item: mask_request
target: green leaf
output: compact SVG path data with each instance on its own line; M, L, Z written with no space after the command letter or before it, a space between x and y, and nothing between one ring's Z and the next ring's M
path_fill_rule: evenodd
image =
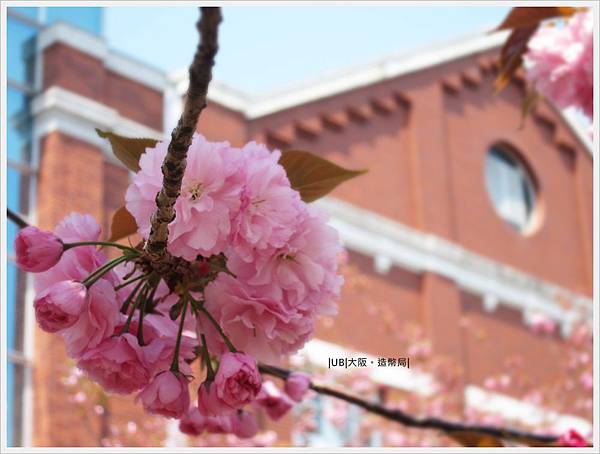
M108 139L112 147L113 154L129 169L135 172L139 171L139 160L141 156L147 148L153 148L159 140L147 138L129 138L110 132L101 130L96 127L96 132L100 137Z
M136 233L138 228L135 219L124 206L116 211L112 218L111 227L111 233L108 241L113 242L117 241L123 238Z
M367 169L359 170L349 170L341 167L325 159L306 151L296 150L283 151L279 162L286 171L287 175L292 187L300 193L302 200L308 203L318 199L326 195L343 182L367 172Z

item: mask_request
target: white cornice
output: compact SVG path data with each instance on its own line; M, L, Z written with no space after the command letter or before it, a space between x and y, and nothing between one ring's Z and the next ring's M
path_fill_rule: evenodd
M163 133L119 115L118 111L95 101L59 87L52 87L34 98L31 105L31 110L33 118L33 135L35 141L53 131L59 131L102 148L106 152L108 148L107 141L99 137L95 132L95 128L105 129L129 137L145 137L161 139ZM112 157L112 152L107 154Z
M41 30L37 39L37 52L41 53L46 48L57 42L62 43L101 60L108 69L125 77L162 92L168 84L167 77L165 73L148 65L109 49L103 39L63 22L57 22Z
M545 314L560 324L563 334L568 334L574 321L580 319L591 320L593 307L591 299L470 251L445 239L417 230L370 211L333 198L325 198L314 202L331 216L330 223L338 231L345 246L360 253L373 257L376 269L384 273L393 265L417 272L432 272L446 277L457 283L460 287L482 296L486 310L491 311L499 304L511 306L523 312L523 322L528 322L533 313ZM559 301L572 302L572 308L566 310Z

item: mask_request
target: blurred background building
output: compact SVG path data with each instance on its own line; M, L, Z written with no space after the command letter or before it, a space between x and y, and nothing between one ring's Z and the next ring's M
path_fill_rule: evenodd
M419 370L419 353L403 333L407 326L418 327L422 347L446 359L459 377L454 411L473 410L500 414L506 420L534 424L549 416L548 424L590 430L591 410L576 408L566 413L524 402L519 390L506 385L500 392L484 384L508 369L513 358L530 381L541 386L565 375L560 365L567 355L565 341L579 320L592 320L592 145L573 120L542 101L519 127L526 84L519 76L500 94L492 95L498 52L505 34L471 36L310 81L289 90L256 97L215 82L211 87L209 108L202 114L198 130L211 140L227 140L237 146L254 139L275 148L311 150L349 168L369 168L369 173L340 187L317 204L329 213L348 252L347 277L338 317L322 320L315 337L302 352L303 361L326 369L329 357L411 358L411 369L370 367L367 374L381 388L377 398L385 402L388 390L427 396L435 392L435 377ZM130 175L112 156L106 142L94 133L96 127L128 136L161 138L168 134L177 120L187 84L186 72L168 74L108 48L102 34L102 8L29 8L8 8L7 33L8 206L47 230L71 211L92 213L108 232L111 216L121 206ZM101 396L104 405L84 407L95 414L87 427L73 405L84 398L70 395L67 384L70 369L60 337L47 335L34 327L31 279L16 270L12 247L17 228L9 222L7 244L8 444L13 446L96 445L110 433L110 423L123 427L134 421L141 428L144 417L131 399ZM352 430L339 431L323 416L307 441L314 445L346 445ZM172 427L159 424L153 428L154 444L174 438ZM283 440L293 441L291 416L275 427ZM551 328L545 336L536 335L531 328L542 319ZM322 413L328 402L319 398L314 403ZM375 435L364 443L380 444ZM576 387L572 396L585 392Z

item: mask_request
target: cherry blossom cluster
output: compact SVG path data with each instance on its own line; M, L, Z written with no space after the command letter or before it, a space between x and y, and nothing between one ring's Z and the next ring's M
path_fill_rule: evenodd
M591 9L585 12L576 13L567 22L564 27L556 26L543 26L535 34L528 43L528 50L524 57L528 79L534 82L537 90L552 101L560 108L577 107L589 118L593 119L593 13Z
M263 410L271 419L279 419L303 398L311 383L307 374L293 373L285 380L285 390L261 378L258 361L277 361L301 348L312 335L318 315L335 313L342 280L337 271L340 246L336 232L326 224L326 218L315 208L306 204L291 186L284 168L278 163L280 153L253 142L241 148L208 141L196 134L190 147L181 193L175 205L176 216L169 226L168 252L183 263L177 283L159 274L143 251L143 242L136 247L100 241L101 229L92 216L74 213L63 219L51 233L27 226L18 233L15 245L18 265L25 271L35 272L35 315L41 330L62 335L68 355L77 361L77 366L107 391L122 394L136 393L146 412L180 420L180 429L186 434L231 433L243 438L255 436L258 427L254 412ZM162 185L161 168L169 143L161 142L141 155L140 168L126 194L126 208L135 217L141 237L148 238L156 197ZM195 406L191 404L190 385L197 367L203 368L204 381L194 391ZM110 247L117 248L121 254L109 260L104 250Z

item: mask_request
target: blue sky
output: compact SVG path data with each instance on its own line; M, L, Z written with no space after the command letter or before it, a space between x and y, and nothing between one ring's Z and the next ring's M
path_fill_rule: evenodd
M480 30L491 29L501 21L508 11L509 7L471 6L351 6L339 4L341 6L232 6L223 8L224 21L221 28L221 45L215 69L215 79L252 93L275 90L328 71L366 62L394 53ZM187 67L197 42L195 25L198 15L196 7L110 7L105 9L104 30L109 46L160 68L169 71Z

